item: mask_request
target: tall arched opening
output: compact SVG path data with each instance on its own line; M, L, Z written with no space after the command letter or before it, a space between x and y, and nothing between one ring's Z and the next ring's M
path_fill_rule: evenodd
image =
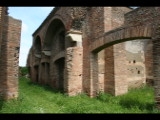
M148 26L133 26L135 27L122 28L108 32L103 37L99 38L92 43L89 47L90 52L89 57L90 80L90 86L87 86L90 90L90 96L96 96L96 95L99 90L98 67L98 54L101 50L106 49L105 52L105 62L104 91L108 93L110 93L114 95L120 95L128 92L129 85L137 84L137 82L141 81L141 83L145 83L146 78L145 69L145 50L144 52L145 45L145 41L151 39L151 32L149 32L150 27ZM137 32L137 29L141 30L141 32ZM130 70L131 74L129 76L129 72ZM131 79L135 79L132 82ZM130 80L128 79L131 78Z
M40 69L39 62L40 64L41 56L41 40L40 36L36 36L35 40L34 38L33 49L33 58L34 62L33 67L33 73L35 74L32 75L34 79L33 81L35 82L39 82L39 81L40 72L39 74Z
M57 19L54 19L49 25L45 35L44 44L43 48L44 58L47 58L47 60L43 60L44 63L45 61L45 71L48 72L49 77L48 78L48 84L54 87L63 91L64 87L64 78L65 60L65 55L63 54L62 56L58 57L56 56L58 56L65 51L66 46L65 45L65 27L61 20Z

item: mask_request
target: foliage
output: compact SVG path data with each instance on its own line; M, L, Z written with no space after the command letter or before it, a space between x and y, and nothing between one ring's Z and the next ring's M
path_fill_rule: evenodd
M28 68L26 67L19 67L20 76L26 76L28 73Z

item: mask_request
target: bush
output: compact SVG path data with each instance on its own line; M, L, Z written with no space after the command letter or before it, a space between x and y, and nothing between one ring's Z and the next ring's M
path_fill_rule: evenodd
M20 76L26 76L28 73L28 68L26 67L19 67Z
M112 95L104 93L105 92L99 92L97 97L96 98L101 101L105 102L109 102L112 96Z
M136 107L142 110L144 109L151 110L153 109L154 104L154 100L149 100L147 99L155 96L153 94L153 88L146 86L143 87L138 89L134 89L129 92L129 93L122 96L119 103L120 103L120 105L124 106L122 107L131 108ZM152 91L152 94L151 91L149 94L148 92L149 90Z

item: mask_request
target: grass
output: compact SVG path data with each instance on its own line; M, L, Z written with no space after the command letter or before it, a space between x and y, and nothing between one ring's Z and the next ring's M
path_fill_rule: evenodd
M20 77L19 84L19 97L15 100L4 101L0 100L0 113L160 113L160 111L155 108L154 101L154 92L152 87L146 86L143 87L139 89L134 89L130 90L127 94L115 97L111 95L103 93L99 93L99 95L95 98L90 98L84 94L80 94L76 96L69 97L66 95L61 93L56 90L54 90L47 86L43 86L36 84L32 83L29 79L24 77Z

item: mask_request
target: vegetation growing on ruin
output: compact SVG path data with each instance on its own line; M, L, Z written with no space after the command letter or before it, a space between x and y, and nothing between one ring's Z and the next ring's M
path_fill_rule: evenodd
M1 100L0 103L0 113L160 113L160 111L157 110L154 105L154 95L153 88L148 86L145 86L139 89L135 89L131 90L127 94L115 97L108 94L100 93L99 94L96 98L90 98L87 96L83 94L78 95L73 97L68 97L68 96L50 88L49 86L43 86L32 83L29 79L24 76L19 78L19 96L17 100L10 100L6 102L5 102Z
M26 67L19 67L19 72L20 74L18 75L22 76L26 76L28 73L28 68Z

